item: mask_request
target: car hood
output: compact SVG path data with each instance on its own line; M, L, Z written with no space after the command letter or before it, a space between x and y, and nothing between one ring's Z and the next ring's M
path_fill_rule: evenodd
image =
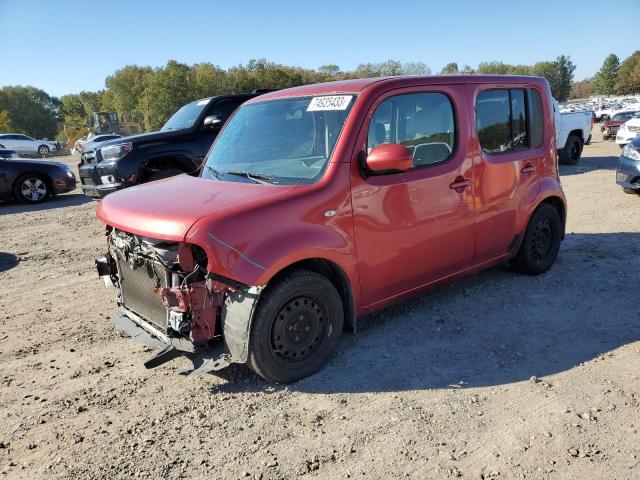
M236 212L252 209L259 205L285 196L294 187L221 181L212 179L205 179L184 174L170 178L128 188L108 195L98 204L97 215L103 223L127 232L152 238L174 241L183 241L191 226L203 217L232 215Z
M45 160L38 160L22 158L13 159L7 159L7 160L15 162L21 165L28 164L32 165L45 166L52 166L59 167L65 169L69 167L64 163Z
M624 125L629 126L639 127L640 125L640 118L633 118L635 119L631 119L624 123Z
M125 142L130 142L134 144L165 140L182 135L190 129L182 129L180 130L160 131L144 133L110 140L96 144L93 148L103 148L107 146L121 144Z

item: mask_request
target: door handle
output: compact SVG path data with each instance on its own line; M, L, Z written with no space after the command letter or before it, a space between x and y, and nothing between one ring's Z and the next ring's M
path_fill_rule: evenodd
M454 182L450 184L450 188L456 190L462 190L467 187L471 186L471 181L462 177L458 177Z
M534 173L536 169L536 167L535 166L531 164L527 164L526 166L521 169L521 173L525 174Z

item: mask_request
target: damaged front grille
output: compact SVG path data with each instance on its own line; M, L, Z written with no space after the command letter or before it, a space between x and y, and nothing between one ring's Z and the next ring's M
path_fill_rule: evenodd
M160 296L156 293L156 289L170 287L170 274L164 267L153 262L145 259L128 262L121 250L116 250L116 260L118 268L120 283L121 301L124 306L151 323L157 328L164 332L167 328L167 311Z
M237 287L223 283L217 276L207 272L207 256L203 249L197 246L148 238L113 229L108 231L109 241L109 253L106 258L96 261L102 276L110 275L112 283L117 286L119 303L138 317L170 337L188 337L193 343L201 343L213 339L216 335L219 310L224 301L224 292L235 291Z

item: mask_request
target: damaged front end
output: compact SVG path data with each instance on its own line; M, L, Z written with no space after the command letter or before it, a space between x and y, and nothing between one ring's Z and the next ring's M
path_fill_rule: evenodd
M235 361L244 361L233 356L234 346L229 347L223 340L223 307L228 296L252 297L249 287L207 271L207 256L204 250L198 246L149 238L135 235L117 229L107 228L108 248L106 257L96 260L97 273L117 289L117 301L121 311L112 316L113 323L141 343L161 350L144 365L148 368L152 368L181 355L185 355L192 359L195 368L184 373L200 373L220 369Z

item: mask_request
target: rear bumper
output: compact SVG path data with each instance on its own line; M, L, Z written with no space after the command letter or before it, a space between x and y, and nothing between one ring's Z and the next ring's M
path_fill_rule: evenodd
M640 190L640 161L632 160L624 156L620 156L616 174L616 183L622 187L636 190Z

